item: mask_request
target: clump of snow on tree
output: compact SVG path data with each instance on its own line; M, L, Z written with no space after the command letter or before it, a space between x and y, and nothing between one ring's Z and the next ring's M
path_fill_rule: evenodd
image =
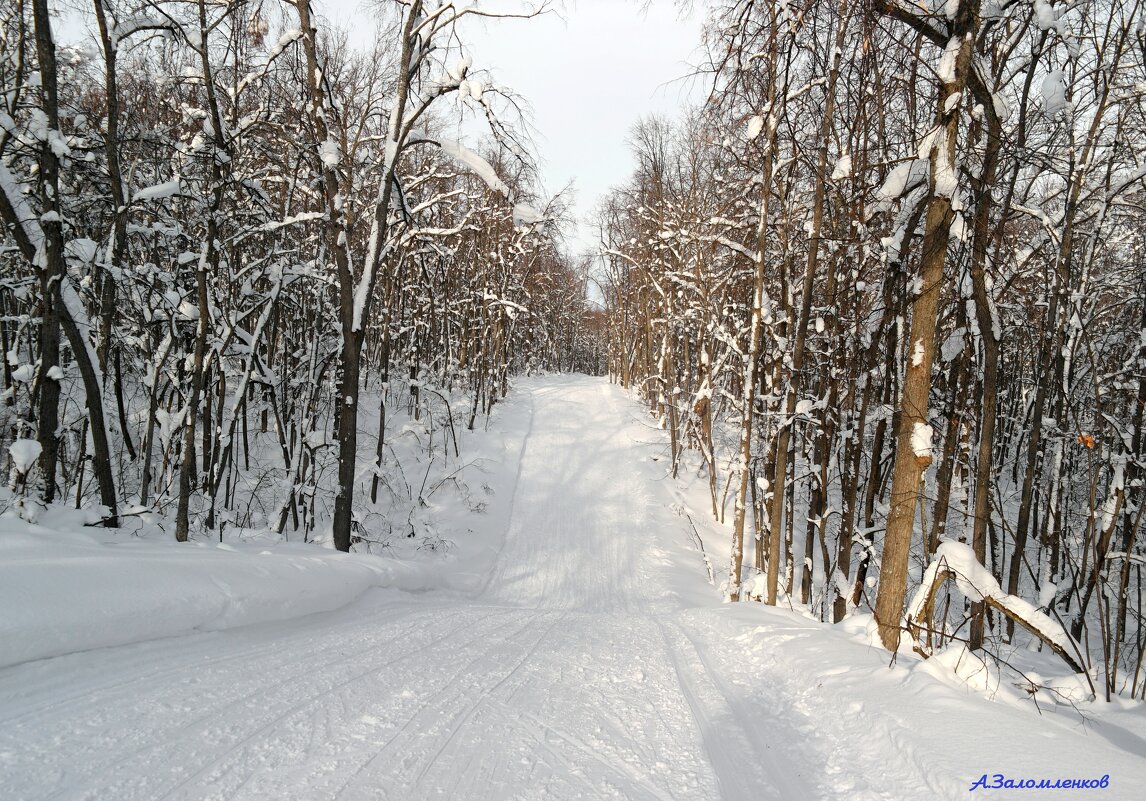
M477 175L491 190L508 197L510 193L505 183L500 179L491 165L483 158L459 143L445 138L440 138L436 140L442 151Z
M749 141L753 141L758 137L762 130L764 125L764 118L759 115L751 117L748 122L746 132L746 136Z
M1069 656L1078 653L1077 646L1061 624L1024 599L1005 592L990 571L979 562L972 547L962 542L943 540L936 550L932 561L925 572L920 586L908 605L906 614L909 621L918 620L923 613L930 598L933 586L943 572L950 573L959 591L971 602L992 600L996 606L1038 632L1039 636Z
M1066 97L1065 77L1062 69L1053 69L1045 76L1042 83L1042 95L1046 114L1052 117L1069 108L1069 103Z
M337 167L341 157L339 145L332 139L328 138L319 145L320 157L324 166L331 168Z
M9 445L8 449L14 469L21 475L26 475L31 469L41 454L42 446L37 440L23 438L16 440Z
M134 196L134 201L147 201L165 199L180 194L181 190L180 181L177 179L147 187L136 192Z
M543 222L546 218L543 214L528 204L524 203L518 203L513 206L512 214L513 224L517 227Z
M850 153L844 153L840 157L835 166L831 175L830 180L836 181L845 178L850 177L852 173L852 159Z
M934 432L932 426L919 422L915 422L913 426L911 438L911 444L914 455L918 458L931 458L932 439Z

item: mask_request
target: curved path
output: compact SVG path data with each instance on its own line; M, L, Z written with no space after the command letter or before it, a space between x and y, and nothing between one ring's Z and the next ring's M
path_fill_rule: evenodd
M673 512L663 478L662 440L618 390L599 380L565 378L525 385L533 411L502 551L483 589L471 598L374 592L339 613L77 654L14 668L20 694L6 694L0 726L0 798L140 801L227 799L417 801L424 799L633 799L808 799L817 795L792 766L812 761L796 757L787 715L747 715L679 622L679 612L714 598L699 557L689 546L686 521Z

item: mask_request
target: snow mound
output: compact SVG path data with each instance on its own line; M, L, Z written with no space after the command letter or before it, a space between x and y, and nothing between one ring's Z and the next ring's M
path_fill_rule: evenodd
M272 545L247 546L124 540L108 541L81 530L54 530L10 517L0 518L0 667L81 651L190 633L292 618L342 608L371 587L393 583L393 570L378 559L347 557L308 546Z

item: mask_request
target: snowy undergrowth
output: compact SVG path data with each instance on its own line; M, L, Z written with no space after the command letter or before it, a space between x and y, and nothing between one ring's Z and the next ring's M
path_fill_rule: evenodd
M90 649L297 617L343 607L374 586L411 591L434 589L467 592L483 582L501 545L518 460L529 421L528 406L512 398L497 405L490 427L468 431L454 409L458 453L445 415L434 416L440 407L426 404L419 421L397 409L390 416L377 502L368 495L375 462L365 454L376 444L377 416L362 415L356 541L350 557L331 551L327 496L333 497L333 470L316 462L310 499L318 513L312 535L274 529L282 484L253 469L244 476L236 507L267 510L246 515L242 522L206 531L201 512L188 544L174 543L172 519L156 511L137 510L123 518L119 530L92 526L100 517L99 508L71 509L60 503L45 509L0 488L0 652L0 667ZM326 434L310 437L313 452L334 451ZM269 461L262 452L255 451L254 466Z
M1007 621L1003 615L991 609L984 651L985 671L995 678L985 682L979 670L968 669L969 661L979 663L979 657L961 658L968 635L969 603L980 598L957 581L939 588L935 600L936 643L924 643L919 647L934 654L928 670L947 681L968 686L988 697L998 698L1000 686L1023 688L1016 696L1021 703L1076 705L1100 691L1106 682L1101 653L1087 652L1086 643L1073 643L1065 630L1070 615L1057 610L1048 615L1046 605L1056 590L1054 583L1039 587L1029 575L1022 575L1018 596L1007 596L1007 603L1045 631L1055 631L1063 651L1089 668L1086 676L1074 673L1064 661L1048 653L1046 644L1019 625L1008 643L1003 634ZM731 556L732 512L736 475L730 455L738 448L735 419L717 419L714 428L718 468L717 501L725 516L724 523L714 520L707 472L703 461L693 449L683 450L673 492L678 513L687 517L698 547L703 547L713 583L722 594L726 593ZM805 563L806 510L809 504L808 481L797 481L792 497L798 510L792 524L792 594L785 592L786 574L781 576L778 604L824 622L830 619L838 581L850 596L860 552L854 550L850 576L828 580L818 559L814 559L809 603L800 603L801 566ZM879 543L888 510L885 504L875 503L875 557L868 568L864 598L848 614L869 615L879 576ZM906 597L910 598L929 582L927 570L932 561L921 551L927 519L917 519ZM764 594L766 575L754 569L751 510L746 525L743 574L743 596L758 601ZM827 543L834 550L843 503L837 481L828 486ZM970 539L969 522L955 514L944 535L952 548ZM644 417L650 429L662 429L662 450L657 458L667 466L669 455L666 421L650 413ZM1005 519L1017 514L1017 487L1000 487ZM813 470L805 457L797 454L794 473L802 477ZM924 474L926 487L934 487L937 481L935 465ZM1093 631L1100 630L1096 607L1092 607ZM905 629L903 650L910 653L913 647ZM1123 685L1134 671L1123 666ZM954 487L952 499L960 498L964 487ZM1123 659L1132 658L1135 652L1128 650Z
M1110 787L1095 797L1135 799L1146 774L1146 708L1141 702L1116 697L1111 703L1093 699L1087 679L1070 672L1059 658L1026 637L1017 637L1014 644L990 643L980 656L956 640L926 659L914 652L906 636L902 650L892 656L881 645L871 613L856 609L838 626L822 622L819 614L784 595L776 608L757 603L719 604L730 561L731 515L724 525L712 519L707 478L695 454L685 452L677 480L665 479L678 514L687 517L695 548L702 547L712 574L712 601L685 613L676 621L712 674L723 678L723 692L749 717L752 709L779 710L789 726L783 731L761 732L777 739L782 755L792 740L815 750L821 765L802 777L816 787L821 797L866 799L965 798L983 774L1018 780L1098 779L1110 773ZM660 433L663 449L651 458L668 466L668 437ZM656 420L646 416L650 429L656 430ZM803 760L790 757L797 770Z

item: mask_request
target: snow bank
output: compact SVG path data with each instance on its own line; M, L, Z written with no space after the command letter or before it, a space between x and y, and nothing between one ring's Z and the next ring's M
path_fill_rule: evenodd
M348 557L302 545L244 546L126 540L80 530L53 530L11 517L0 518L0 667L74 652L206 630L216 630L328 611L344 606L371 587L393 583L394 570L378 559Z
M40 513L34 525L9 514L0 515L0 667L82 651L192 633L288 619L343 608L374 586L409 592L438 591L469 595L484 586L505 536L518 466L531 420L529 401L515 393L497 405L492 431L461 432L463 460L438 456L423 496L407 499L420 537L398 536L392 545L377 552L346 555L329 550L329 526L315 533L321 543L283 543L270 533L227 530L225 545L208 540L177 544L152 523L128 516L123 523L147 534L135 537L130 531L85 527L85 514L57 506ZM412 432L391 437L389 452L422 474L426 469L421 440L430 434L418 423ZM23 439L9 446L9 462L28 470L38 457L38 442ZM179 425L178 416L157 411L160 439L166 442ZM379 509L405 519L407 510L388 495ZM0 486L0 509L4 509L7 491ZM364 430L378 423L365 413ZM428 541L443 545L437 550L427 547Z

